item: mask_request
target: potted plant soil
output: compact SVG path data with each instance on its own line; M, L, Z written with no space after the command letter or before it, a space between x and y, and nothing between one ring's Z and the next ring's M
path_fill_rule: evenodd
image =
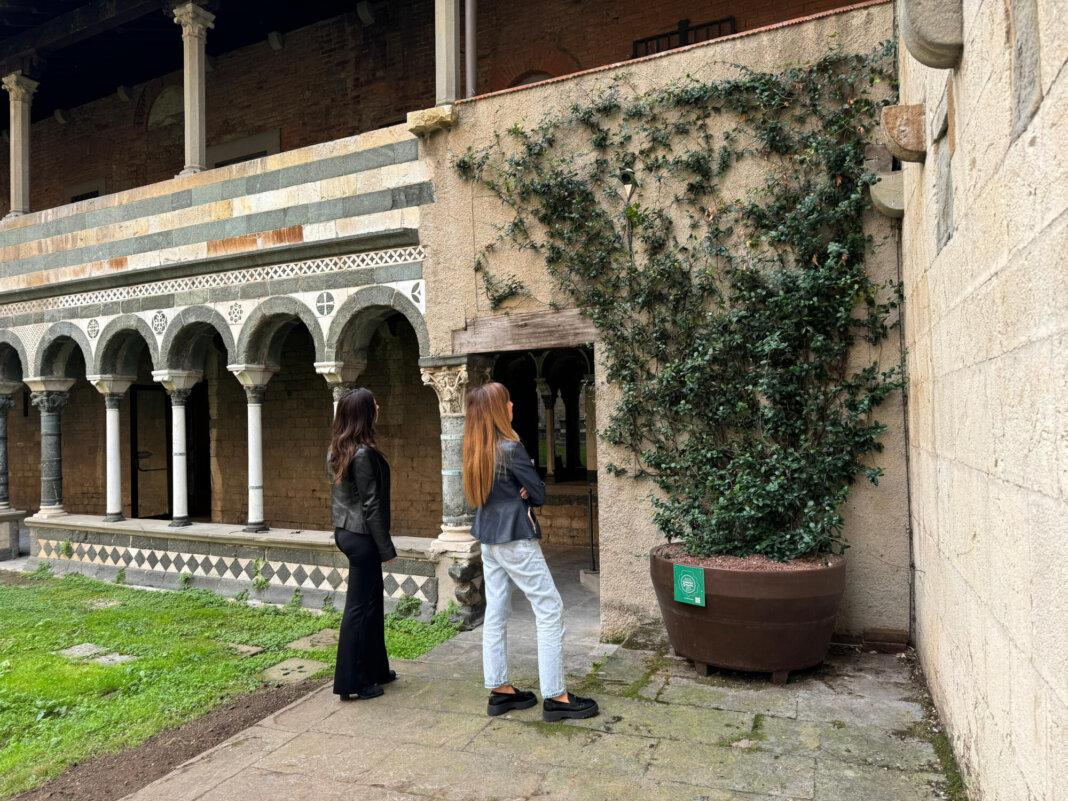
M776 680L824 659L845 580L843 521L839 511L860 476L876 484L881 471L866 459L881 449L876 408L904 385L901 361L884 366L870 356L892 328L899 288L873 281L865 267L874 245L864 226L873 176L864 159L883 104L890 102L895 50L890 42L868 54L829 53L820 61L765 74L742 69L730 80L703 82L687 75L665 85L638 89L617 78L527 128L518 124L481 150L471 150L455 160L461 176L482 182L516 213L500 240L542 254L549 272L596 326L605 373L618 399L600 436L630 456L607 470L651 482L653 520L669 542L651 553L651 575L674 649L704 669L710 665L772 673ZM492 274L498 262L492 244L477 262L488 292L501 285L522 293L521 282Z

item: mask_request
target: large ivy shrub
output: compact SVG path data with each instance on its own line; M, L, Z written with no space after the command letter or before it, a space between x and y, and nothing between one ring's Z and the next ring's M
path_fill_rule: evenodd
M791 65L775 75L739 68L734 79L704 82L690 76L638 93L619 75L589 100L551 111L529 129L518 123L481 150L469 150L454 162L459 174L490 189L514 214L480 256L475 269L486 271L497 262L500 244L538 252L552 276L597 328L608 380L618 386L620 398L600 435L633 455L629 473L652 479L662 491L653 497L654 523L692 555L763 554L777 561L843 549L841 509L858 474L877 484L881 469L864 465L886 427L873 418L874 409L904 384L900 360L884 369L874 360L858 359L860 341L876 346L887 337L897 304L898 286L873 282L865 265L876 244L864 230L868 186L877 180L864 160L882 106L891 101L895 52L890 42L865 55L831 52L816 63ZM759 178L730 197L731 175L747 164L759 165Z

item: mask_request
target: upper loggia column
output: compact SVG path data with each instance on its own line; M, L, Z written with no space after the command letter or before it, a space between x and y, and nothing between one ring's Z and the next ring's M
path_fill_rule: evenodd
M262 405L267 383L278 369L262 365L236 364L227 367L237 378L245 390L247 398L248 451L248 509L247 524L244 531L251 533L267 531L264 511L262 433Z
M183 527L191 525L188 514L187 443L185 406L192 389L203 377L202 371L182 371L165 369L152 372L153 379L163 385L171 401L172 419L172 516L171 527Z
M104 397L105 402L106 432L106 495L105 522L117 522L125 519L122 513L121 459L120 442L120 426L119 407L126 392L135 380L133 376L98 375L86 377Z
M19 216L30 212L30 131L31 121L30 110L33 95L38 86L38 82L24 75L21 70L7 75L2 79L2 85L9 95L10 105L10 209L8 217Z
M542 398L544 408L546 451L546 478L553 477L555 473L555 447L556 443L555 416L556 391L551 387L546 379L539 377L536 381L538 395Z
M182 28L184 64L185 166L180 175L196 173L206 169L206 93L205 89L206 63L205 49L207 30L213 27L214 15L195 3L190 2L174 7L174 19Z
M14 406L12 395L19 387L21 383L9 382L0 382L0 511L6 511L10 509L9 488L8 447L7 423L8 419L8 413Z
M460 95L460 51L461 35L460 0L435 0L435 62L436 84L436 105L440 106L454 103Z
M486 382L489 377L489 363L460 357L461 361L421 367L422 382L434 389L438 397L441 429L442 477L442 527L438 539L445 542L469 542L473 540L470 533L474 515L464 496L462 472L466 398L468 390Z
M593 479L597 471L597 448L596 383L594 374L586 374L585 379L585 413L586 435L586 461L587 477Z
M73 378L49 378L26 379L25 383L31 390L31 403L41 411L41 499L38 517L63 515L62 470L62 452L60 412L69 400L68 390L75 383Z

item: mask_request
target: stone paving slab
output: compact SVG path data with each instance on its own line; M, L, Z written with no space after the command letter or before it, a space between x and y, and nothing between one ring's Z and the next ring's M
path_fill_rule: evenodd
M117 653L113 652L95 658L91 660L94 663L103 666L112 666L137 660L136 656Z
M107 653L109 649L90 643L83 643L55 652L58 655L70 659L84 659Z
M317 660L298 658L291 658L278 663L264 671L262 675L268 682L285 683L295 683L311 677L329 666L325 663Z
M263 652L264 648L256 646L238 643L228 643L227 646L235 651L243 657L253 656Z
M300 638L289 643L286 647L296 650L326 650L336 648L339 637L339 630L335 629L327 628L308 636Z

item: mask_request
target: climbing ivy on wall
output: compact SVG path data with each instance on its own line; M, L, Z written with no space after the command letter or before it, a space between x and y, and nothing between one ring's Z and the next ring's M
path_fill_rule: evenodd
M866 455L882 450L878 437L887 427L873 418L873 411L904 384L902 364L880 365L859 344L877 345L889 336L900 287L872 281L865 264L876 245L864 229L868 187L877 180L864 161L882 106L892 101L895 48L889 41L865 55L831 51L817 62L791 65L774 74L737 67L736 78L706 82L688 76L640 93L621 74L587 100L550 112L530 127L517 123L483 149L470 149L453 163L462 178L487 186L510 211L511 217L479 257L477 269L486 270L505 246L538 252L551 275L598 329L607 377L619 389L619 399L600 435L631 453L631 464L606 469L652 480L662 491L653 498L654 522L693 555L759 553L780 561L844 548L840 510L859 474L876 484L882 470L864 464Z

